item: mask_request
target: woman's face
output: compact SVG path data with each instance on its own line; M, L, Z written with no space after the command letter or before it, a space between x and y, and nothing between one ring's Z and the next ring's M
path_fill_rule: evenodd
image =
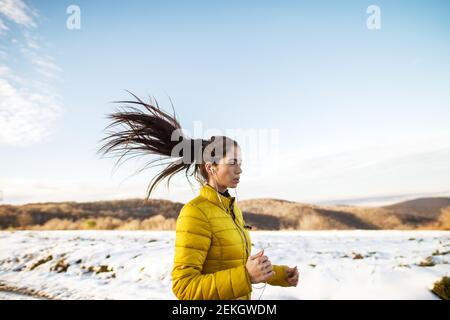
M216 182L223 188L236 188L239 182L240 176L242 172L241 167L242 162L241 155L240 146L233 146L228 150L227 154L218 164L211 167L215 173L212 178L212 182ZM211 174L210 179L211 181Z

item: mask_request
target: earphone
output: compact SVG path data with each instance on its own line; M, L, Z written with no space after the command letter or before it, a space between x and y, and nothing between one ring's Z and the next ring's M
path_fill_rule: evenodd
M265 281L263 285L259 287L255 287L252 283L252 288L257 289L262 289L262 290L258 298L258 300L260 300L264 292L267 285L267 281ZM214 180L216 185L214 188L216 192L218 198L221 204L225 211L227 211L218 193L217 186L217 182L215 178ZM213 167L210 171L212 175L216 173ZM237 188L235 188L236 200L237 201L238 201Z

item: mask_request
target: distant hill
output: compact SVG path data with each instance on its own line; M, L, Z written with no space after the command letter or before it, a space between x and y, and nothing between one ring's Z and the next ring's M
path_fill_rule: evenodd
M184 204L165 200L151 199L144 203L143 199L130 199L128 200L84 202L57 202L37 203L22 205L0 205L0 229L12 228L23 229L170 229L174 229L176 217Z
M379 207L372 207L337 205L314 205L275 199L257 199L241 201L239 205L246 215L246 222L255 225L257 229L267 229L267 225L272 229L313 230L346 229L370 229L374 230L385 229L441 229L450 230L450 198L424 198L399 203L391 206ZM407 209L410 204L412 209ZM413 208L412 204L417 204Z
M316 205L276 199L256 199L239 201L239 207L243 211L246 223L253 226L252 230L299 230L362 229L371 230L394 229L404 230L415 229L427 229L450 230L450 198L420 198L382 207L370 207L339 205ZM22 205L0 205L0 229L40 229L44 230L67 229L81 229L174 230L177 216L184 204L165 200L152 199L145 203L140 199L87 202L38 203Z
M437 197L433 198L421 198L402 202L392 205L382 207L392 211L393 211L399 214L413 215L426 218L435 219L440 215L442 209L450 206L450 198L446 197Z

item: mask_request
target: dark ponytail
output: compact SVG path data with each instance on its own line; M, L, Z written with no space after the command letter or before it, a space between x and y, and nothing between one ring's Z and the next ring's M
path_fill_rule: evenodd
M147 191L146 200L150 198L152 191L166 177L168 187L171 177L179 172L185 171L186 177L190 184L189 176L193 176L202 184L208 181L208 176L203 161L210 161L214 163L224 157L227 149L231 145L237 145L236 141L223 136L213 136L210 140L198 139L192 139L184 135L180 124L177 119L172 102L173 116L161 110L156 99L154 104L144 102L133 93L129 92L136 100L114 101L122 105L114 113L107 115L111 122L105 129L107 136L100 140L102 144L98 152L103 156L110 154L114 157L118 157L114 167L119 166L129 159L144 155L156 155L161 156L148 162L138 172L154 166L167 165L163 170L150 181ZM217 153L217 149L223 151ZM173 152L179 150L178 154ZM157 161L161 162L154 165ZM190 171L193 166L193 172Z

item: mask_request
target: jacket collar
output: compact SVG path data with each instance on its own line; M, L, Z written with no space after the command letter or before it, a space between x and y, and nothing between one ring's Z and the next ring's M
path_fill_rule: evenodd
M231 209L235 202L235 197L229 196L231 197L227 197L216 191L213 187L206 183L205 183L200 190L200 195L212 202L221 208L223 208L221 203L218 197L219 196L222 201L223 205L227 210Z

